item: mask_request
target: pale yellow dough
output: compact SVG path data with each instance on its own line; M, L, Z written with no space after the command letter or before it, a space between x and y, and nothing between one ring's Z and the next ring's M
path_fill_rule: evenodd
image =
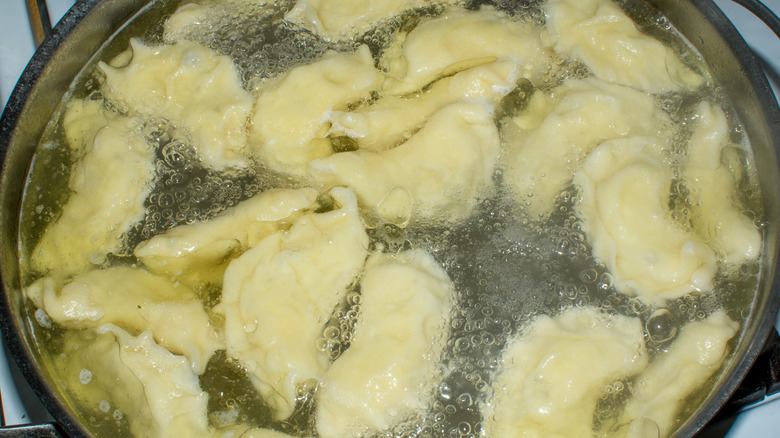
M603 80L649 92L658 93L684 89L695 89L703 83L703 78L684 65L674 51L657 40L641 32L633 21L611 0L548 0L545 6L547 38L555 51L565 56L572 56L583 61L595 76Z
M671 122L668 116L658 108L653 97L628 87L608 83L594 78L580 80L568 80L547 94L540 92L534 94L527 108L512 119L511 125L502 132L509 149L503 174L503 182L514 191L514 196L533 218L545 217L552 211L557 197L570 183L574 172L593 149L606 140L636 135L653 136L664 142L672 138Z
M289 231L280 231L264 238L256 246L231 262L224 275L222 303L214 310L225 315L225 335L228 354L242 362L266 402L273 408L276 418L285 419L292 414L300 387L307 389L310 381L322 378L329 365L328 354L316 347L326 323L337 304L342 300L349 285L355 280L367 257L368 238L359 218L355 196L349 189L336 188L331 191L337 209L324 213L311 213L298 218Z
M592 247L593 256L605 264L614 277L616 289L624 293L644 296L652 300L676 298L695 291L710 292L717 269L717 259L713 250L694 233L672 219L669 204L671 186L674 176L671 168L664 163L655 139L651 137L632 137L606 142L594 150L575 175L574 182L580 193L580 201L574 208L583 223L583 229Z
M115 68L101 62L100 67L106 75L105 91L108 97L128 106L129 110L140 114L145 117L164 117L175 127L185 129L190 133L193 146L201 159L207 166L219 169L230 167L245 167L249 162L245 151L247 138L246 126L255 100L243 89L238 71L229 57L221 55L206 47L187 40L181 40L172 45L149 47L137 40L131 40L132 60L126 67Z
M431 255L419 249L394 255L374 254L368 260L361 283L360 315L350 347L330 367L318 392L317 417L317 430L322 438L338 438L352 436L371 436L375 433L382 433L429 405L433 396L433 391L442 377L439 359L444 347L451 307L453 303L454 286L446 273Z
M194 292L186 287L140 269L125 267L115 267L102 270L94 270L76 277L62 286L50 278L44 278L29 286L26 292L49 316L53 321L64 326L77 328L94 327L106 324L114 324L134 333L149 330L160 344L175 353L184 355L192 362L193 370L199 374L203 373L209 359L216 350L224 348L224 343L210 322L202 304Z
M207 410L208 394L201 390L198 378L192 371L191 366L186 357L175 355L154 342L152 335L147 331L135 337L118 327L111 325L104 325L98 331L102 333L111 333L115 335L120 346L119 354L121 362L128 367L142 384L153 422L151 430L145 431L143 435L169 438L193 438L209 436Z
M513 89L519 76L519 68L512 60L501 60L472 68L435 82L430 89L415 95L405 96L385 96L369 105L362 106L352 111L334 111L327 117L332 125L329 131L331 135L347 136L357 140L360 149L372 151L386 150L401 144L422 127L432 114L446 106L464 100L484 98L492 104L496 103Z
M400 14L405 10L426 5L443 3L443 1L409 0L298 0L293 8L285 15L285 19L305 26L312 29L326 40L338 40L352 37L368 30L379 21L388 19Z
M308 188L295 190L273 189L258 194L225 211L220 215L205 222L199 222L188 225L181 225L141 243L135 248L135 255L152 271L179 276L194 272L222 272L217 268L232 255L237 255L256 245L261 239L288 225L305 209L313 205L318 191Z
M492 178L500 150L500 144L490 104L484 101L462 101L448 106L435 113L422 128L406 142L385 152L357 151L340 153L311 162L309 166L311 178L323 187L346 185L354 190L362 207L376 212L384 221L404 225L412 218L445 222L457 221L467 216L477 204L479 196L492 185Z
M75 159L82 157L85 152L91 149L95 138L97 134L102 128L108 124L109 119L115 119L117 115L106 110L102 100L75 100L68 102L67 106L62 118L62 123L71 153L71 156Z
M755 260L759 257L762 246L762 235L754 223L739 209L734 176L726 165L721 163L721 154L724 148L729 145L728 137L729 129L725 114L722 109L708 102L702 102L697 109L698 119L695 123L696 127L688 144L688 155L686 163L683 167L683 177L690 192L691 216L691 225L707 241L716 248L726 263L738 265Z
M31 256L31 264L34 271L63 277L78 273L105 261L107 254L119 251L122 246L124 234L135 224L143 219L145 214L144 202L152 188L154 177L154 151L141 135L141 121L134 118L112 118L107 125L100 129L81 159L72 167L69 184L70 196L62 208L60 217L46 228Z
M536 317L521 335L510 341L502 354L499 369L493 382L488 401L481 406L484 427L481 436L488 438L556 438L593 436L593 420L598 400L605 395L605 387L641 372L648 364L648 355L644 346L642 325L638 318L619 316L608 317L595 308L574 308L554 317L543 315Z
M542 78L549 54L542 44L540 38L541 27L530 23L514 21L506 15L484 5L479 12L452 8L440 16L424 22L411 31L401 42L401 51L395 55L389 54L382 62L389 70L389 74L393 79L383 86L384 94L401 95L417 91L435 80L478 65L502 59L509 59L517 65L521 75L535 82Z
M360 46L357 51L350 53L329 52L321 59L311 64L295 67L282 76L269 80L262 88L256 101L251 130L253 150L274 169L300 176L305 174L306 164L311 160L331 155L333 151L329 140L325 138L328 131L327 119L331 111L345 110L348 104L357 102L368 97L370 92L378 87L382 78L381 72L375 68L373 59L367 46Z
M728 342L737 332L738 324L727 316L723 310L718 310L704 320L689 323L683 327L671 346L654 359L648 368L634 384L634 390L623 414L626 432L631 431L632 422L651 422L655 424L661 437L668 436L680 425L674 420L685 405L688 396L719 370L728 353ZM620 434L616 432L616 436L625 436Z
M95 418L100 422L115 423L117 417L121 418L121 424L126 424L133 436L153 437L156 425L147 403L143 384L133 372L120 359L120 347L114 335L109 333L99 334L91 329L65 331L62 335L60 353L52 358L52 367L63 372L58 375L58 385L72 397L91 409Z

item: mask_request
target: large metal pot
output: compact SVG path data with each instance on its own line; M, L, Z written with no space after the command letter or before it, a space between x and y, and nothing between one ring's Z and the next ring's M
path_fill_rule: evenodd
M83 0L78 2L39 49L23 74L0 120L0 145L4 158L0 188L0 261L2 265L3 294L0 303L2 310L2 329L7 342L23 373L64 432L71 436L90 436L88 429L73 413L52 382L52 378L42 365L33 327L26 312L20 285L18 261L18 221L27 170L39 139L55 108L74 79L89 60L115 32L136 15L159 17L172 9L173 1L129 0ZM777 160L780 147L780 110L760 67L738 32L710 0L647 0L651 5L660 9L705 58L715 78L732 102L752 145L766 213L766 244L758 293L742 339L736 347L735 357L714 391L679 430L677 436L691 436L710 420L735 390L760 352L773 326L780 301L780 288L773 281L777 263L780 226L780 165Z

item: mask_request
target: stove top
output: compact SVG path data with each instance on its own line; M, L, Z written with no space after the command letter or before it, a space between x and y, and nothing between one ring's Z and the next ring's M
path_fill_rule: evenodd
M3 0L0 16L0 109L4 106L18 78L35 50L24 0ZM765 399L729 417L723 418L707 426L698 436L702 438L759 438L780 436L780 393ZM52 421L20 373L4 345L0 350L0 388L5 425L35 424ZM780 78L780 40L750 13L729 0L714 0L717 4L732 21L750 46L771 70L769 76L776 79ZM56 23L67 11L76 0L47 0L52 23ZM780 0L764 0L764 4L780 16ZM780 83L772 82L775 94L780 96ZM780 328L780 317L775 325Z

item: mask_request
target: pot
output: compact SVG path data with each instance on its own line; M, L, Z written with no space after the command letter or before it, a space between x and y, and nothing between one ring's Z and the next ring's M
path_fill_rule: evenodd
M75 5L43 43L24 72L0 120L0 147L4 157L0 188L0 261L2 269L2 330L11 351L24 375L65 434L72 436L91 436L88 427L73 412L53 383L53 378L44 367L35 340L36 334L25 306L20 284L18 262L18 221L26 174L39 139L57 105L81 70L115 33L130 20L136 27L149 24L148 18L158 17L172 11L175 2L140 0L82 0ZM780 286L774 275L778 259L780 211L780 109L759 65L736 30L710 0L648 0L652 6L658 8L703 56L708 63L714 77L731 101L752 145L763 198L767 226L758 292L742 338L735 348L735 357L714 390L678 431L676 436L692 436L716 414L736 389L761 351L773 327L780 300ZM56 429L46 429L48 433L57 434Z

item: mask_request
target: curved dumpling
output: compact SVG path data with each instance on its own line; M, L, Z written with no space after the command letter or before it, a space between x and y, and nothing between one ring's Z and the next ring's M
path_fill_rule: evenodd
M328 40L335 40L352 37L369 29L375 22L396 16L405 10L431 3L425 0L375 0L371 1L359 0L298 0L293 8L285 15L285 19L294 22L303 24L315 30L317 34Z
M129 109L145 116L164 117L174 126L185 129L191 133L193 146L205 164L218 169L246 165L246 125L251 112L254 99L242 86L239 73L229 57L217 53L206 47L187 40L181 40L172 45L149 47L137 40L131 40L132 60L126 67L115 68L101 62L100 67L106 74L106 90L108 97L116 99L129 106Z
M597 78L654 93L678 90L682 88L696 88L703 83L703 79L684 65L674 51L657 40L641 32L633 21L611 0L548 0L545 6L547 31L552 45L556 52L581 59Z
M721 163L721 155L728 142L729 127L723 110L707 102L702 102L697 109L698 118L695 129L688 143L688 156L685 164L682 168L685 185L690 191L691 226L707 241L717 249L726 263L739 265L757 259L761 252L762 242L761 233L752 221L738 208L735 178L728 167Z
M384 96L377 101L350 111L332 111L327 118L331 122L330 135L347 136L356 140L360 149L375 151L387 150L404 142L417 130L437 111L446 106L463 100L483 98L493 103L513 90L519 75L519 68L512 60L503 60L478 66L458 73L435 82L429 89L412 96Z
M337 438L349 436L364 436L371 432L382 432L427 406L441 377L439 358L445 344L445 335L453 299L454 285L431 255L419 250L414 250L394 255L376 254L369 258L361 284L361 297L359 318L350 347L330 367L319 390L316 416L319 435L324 438Z
M117 118L117 114L107 111L104 102L100 100L95 100L88 99L84 100L73 100L68 102L62 117L62 125L72 156L74 160L80 158L87 151L91 149L95 138L98 132L110 122L108 121Z
M150 436L156 425L145 397L144 385L122 361L120 357L120 347L114 335L108 333L98 334L94 329L64 330L58 340L61 344L59 353L50 357L52 367L58 371L58 386L81 405L90 408L95 424L107 423L118 428L126 427L135 436Z
M262 159L269 163L272 168L297 175L305 173L306 163L317 158L325 157L333 153L330 141L325 138L328 130L327 117L331 111L346 109L348 104L367 98L370 92L378 87L382 73L374 67L374 62L368 47L364 45L352 53L329 52L321 59L311 64L295 67L282 76L270 80L263 88L255 104L251 130L252 139Z
M568 80L547 95L537 92L525 110L513 118L513 126L503 132L509 150L504 171L503 181L514 191L514 195L535 218L547 215L552 211L557 195L570 184L574 171L597 145L607 140L634 135L654 136L665 140L671 136L669 117L657 107L655 99L651 96L627 87L607 83L597 79Z
M442 15L422 23L414 29L401 42L400 53L385 58L383 62L389 70L390 80L382 86L384 94L401 95L417 91L433 81L469 68L501 59L509 59L517 65L522 76L534 82L542 77L548 53L542 45L540 37L541 27L528 22L514 21L510 17L487 6L483 6L479 11L451 8Z
M283 419L292 414L300 387L306 388L310 380L322 378L329 364L329 356L315 345L335 307L343 298L349 285L355 280L367 257L368 238L359 218L355 196L349 189L333 188L331 195L337 208L329 212L308 214L297 219L289 231L279 231L261 240L256 246L230 262L224 276L222 303L214 309L225 315L225 335L228 354L242 362L267 403L274 409L276 418Z
M594 308L573 308L553 318L543 315L535 317L522 335L510 341L502 355L499 370L493 383L489 401L482 405L482 416L485 420L483 435L491 438L514 437L580 437L593 436L593 420L598 400L604 395L606 386L639 373L648 365L648 355L644 345L642 324L639 319L622 316L607 317Z
M403 144L385 152L357 151L339 153L310 163L309 172L313 180L326 187L330 186L345 185L354 189L362 206L375 211L386 222L405 225L412 216L423 220L454 221L470 213L477 203L477 198L490 186L500 150L500 144L490 105L482 101L464 101L446 107L432 115L423 128Z
M202 304L192 290L140 269L125 267L115 267L103 270L95 270L76 277L59 288L51 278L41 279L26 289L26 294L44 310L54 322L70 327L95 327L106 324L114 324L134 333L149 330L160 344L175 353L187 356L192 363L193 369L199 374L203 373L209 359L216 350L224 348L223 343L210 322Z
M205 222L179 226L139 244L135 249L135 254L151 271L168 273L174 275L185 275L189 272L222 272L216 268L232 254L244 251L256 245L260 240L292 222L302 211L313 204L317 195L316 190L308 188L294 190L274 189L263 192L228 209L218 216Z
M142 383L146 400L154 423L151 430L144 431L145 436L189 438L208 435L208 423L207 410L208 394L201 389L198 378L192 371L189 361L184 356L177 356L155 343L150 332L146 331L135 337L120 328L110 325L104 325L98 331L102 333L111 333L115 335L120 346L119 352L120 360Z
M31 265L34 270L51 275L66 276L76 273L103 262L108 254L120 250L123 243L123 235L136 223L143 219L145 214L145 201L151 189L155 175L154 150L142 137L140 120L133 118L112 118L109 123L98 131L90 147L73 167L69 182L70 196L62 208L61 216L53 223L48 226L31 254Z
M703 320L690 323L683 327L670 347L656 357L644 373L639 376L623 415L625 431L642 426L642 422L651 421L655 427L649 427L661 436L669 436L675 429L675 419L693 391L702 386L720 367L728 352L728 342L737 332L738 324L729 318L723 310L718 310Z
M671 186L674 175L671 168L662 162L658 152L653 150L655 139L646 137L633 137L606 142L598 147L575 174L574 183L580 191L581 200L574 208L583 223L583 229L592 247L593 256L604 262L615 278L615 287L623 293L644 295L652 299L676 298L693 291L710 291L717 271L716 256L712 249L694 234L672 219L669 204Z

